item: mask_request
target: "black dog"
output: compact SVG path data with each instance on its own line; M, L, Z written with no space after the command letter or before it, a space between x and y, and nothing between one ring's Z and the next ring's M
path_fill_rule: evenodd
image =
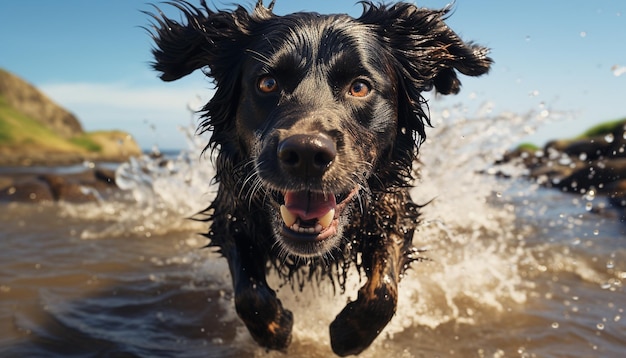
M421 92L433 89L442 94L458 93L460 86L456 71L473 77L486 73L492 61L483 47L465 43L442 22L447 10L428 10L406 3L379 6L365 1L362 17L297 13L279 17L272 13L273 0L267 8L259 0L251 14L241 6L232 11L213 11L203 2L200 8L181 0L173 3L186 17L185 24L159 15L152 34L156 43L154 68L162 73L162 80L173 81L201 68L216 81L216 94L205 106L200 130L212 133L208 149L216 153L216 180L219 185L217 196L206 212L212 224L207 236L226 258L232 275L236 309L254 339L265 348L284 350L290 342L293 317L266 282L266 270L275 268L287 281L302 284L314 277L344 280L351 263L368 278L355 299L340 312L330 327L331 346L338 355L357 354L369 346L394 315L398 296L397 285L402 273L418 255L411 242L418 220L418 207L408 195L418 148L425 137L425 125L430 125Z

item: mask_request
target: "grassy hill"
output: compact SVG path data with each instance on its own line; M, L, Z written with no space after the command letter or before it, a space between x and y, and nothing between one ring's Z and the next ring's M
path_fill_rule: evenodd
M140 154L140 150L135 142L126 133L119 131L108 131L86 132L67 138L63 137L45 125L9 105L4 97L0 95L0 165L29 165L33 164L44 165L53 165L74 163L86 160L118 161L123 160L129 156Z

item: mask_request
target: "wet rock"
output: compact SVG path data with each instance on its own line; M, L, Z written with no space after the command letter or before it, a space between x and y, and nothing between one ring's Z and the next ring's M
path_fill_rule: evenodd
M572 191L579 192L582 190L586 190L594 189L599 192L605 192L604 189L614 183L626 178L626 158L619 158L615 159L606 159L590 162L585 165L579 165L579 169L574 171L560 181L558 187L564 188L568 188Z
M626 209L626 119L622 121L600 125L601 130L588 132L595 134L572 140L554 140L549 142L542 148L531 149L524 147L506 153L497 164L511 163L524 166L528 169L527 177L546 187L554 187L566 192L579 193L586 193L592 190L599 195L605 196L610 204L617 208Z
M13 184L14 181L13 178L12 178L8 176L0 175L0 189L6 188Z
M626 208L626 179L621 180L609 183L605 189L608 197L609 203L615 207Z
M15 181L0 190L0 201L3 202L13 201L18 202L27 202L36 203L44 201L54 201L55 198L49 186L45 181L35 178L30 178L30 177Z
M96 179L100 181L109 185L116 185L115 178L116 175L115 170L103 168L96 168L94 171L94 175Z
M48 184L56 201L59 200L76 203L97 201L93 191L88 189L89 188L75 180L71 180L71 178L53 174L46 174L39 177Z
M496 164L503 164L508 163L513 161L517 161L521 162L524 166L530 169L534 168L540 165L542 160L541 157L543 154L543 152L538 152L534 150L527 148L517 148L512 151L506 152L500 160L496 161Z
M102 169L97 168L64 174L54 173L46 173L42 174L19 171L12 174L5 173L0 176L0 202L31 202L35 203L43 201L63 201L73 203L82 203L91 202L103 199L115 194L118 188L115 184L115 170Z
M548 143L545 147L545 151L553 150L567 155L573 158L579 158L582 160L596 160L603 157L606 157L611 150L612 144L600 137L596 137L592 138L570 141L553 141Z

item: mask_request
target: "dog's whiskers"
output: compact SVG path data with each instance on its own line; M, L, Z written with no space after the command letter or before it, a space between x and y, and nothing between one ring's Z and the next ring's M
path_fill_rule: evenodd
M241 201L247 201L249 207L252 207L253 202L259 192L265 192L265 189L255 167L251 168L254 164L254 160L252 159L237 166L235 172L242 173L237 181L237 185L240 187L236 198Z

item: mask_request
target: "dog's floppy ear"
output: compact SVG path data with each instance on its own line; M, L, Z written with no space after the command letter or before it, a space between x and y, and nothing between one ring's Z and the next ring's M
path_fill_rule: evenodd
M369 2L363 2L364 8L363 14L359 20L364 23L377 27L378 33L391 49L392 55L399 64L404 76L409 76L421 90L430 90L433 86L437 92L444 94L458 93L460 89L460 82L456 75L456 71L469 76L477 76L487 73L492 62L488 55L488 49L471 43L464 42L443 21L450 8L435 10L419 8L412 4L400 3L390 6L376 6Z
M433 89L442 94L456 94L460 89L460 82L456 72L471 76L478 76L488 72L492 61L487 55L489 51L484 47L464 42L442 21L450 9L434 10L420 8L408 3L398 3L394 5L378 5L363 0L364 12L358 20L372 28L388 50L387 55L392 63L399 85L398 92L399 128L405 128L417 133L420 143L426 139L425 124L430 124L429 118L422 107L425 101L420 93Z
M156 47L152 50L154 57L153 68L162 73L160 77L165 81L173 81L185 76L197 69L208 68L207 75L212 76L231 72L234 64L230 60L243 57L236 52L241 52L244 46L239 42L247 32L247 27L250 23L251 16L245 9L239 6L234 11L214 11L209 8L204 0L201 1L201 8L196 7L183 0L176 0L166 3L179 9L185 18L184 23L168 18L157 8L158 15L148 13L156 22L150 32L154 40ZM255 9L255 16L260 17L271 13L272 3L269 8L265 8L259 0Z

